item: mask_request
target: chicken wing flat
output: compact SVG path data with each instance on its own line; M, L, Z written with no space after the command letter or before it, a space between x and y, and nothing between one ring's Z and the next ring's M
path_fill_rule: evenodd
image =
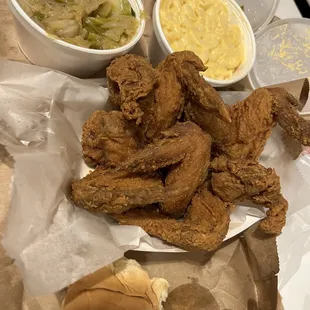
M288 203L282 195L279 178L273 169L264 167L257 162L253 161L239 160L230 160L224 157L219 157L212 162L210 167L213 171L211 180L213 192L224 201L229 202L234 202L237 200L248 199L269 209L267 212L267 217L260 223L260 228L267 233L272 234L280 234L286 220L286 214L288 207Z
M120 224L129 225L134 225L139 226L152 236L158 237L168 242L178 246L186 250L206 250L210 251L215 249L221 244L227 233L229 225L229 207L217 197L213 195L204 188L196 194L186 215L184 221L175 220L155 209L150 210L148 209L143 210L139 209L131 210L124 214L112 215Z
M148 145L143 149L137 152L126 161L120 168L126 171L143 173L155 171L161 168L170 166L168 173L165 179L165 188L182 190L183 195L176 197L172 195L168 196L161 205L162 209L164 213L178 217L183 215L195 192L205 181L210 160L211 141L210 136L206 135L198 126L190 122L185 123L179 123L170 129L162 133L162 137L153 143Z
M83 154L86 163L90 165L102 164L102 165L114 167L123 162L137 150L139 146L138 139L139 138L137 128L126 120L122 113L123 112L116 111L106 112L101 110L99 111L95 111L83 126L82 143Z
M194 102L200 106L206 111L212 113L225 122L229 123L231 121L229 113L223 101L214 88L208 83L205 80L198 72L207 70L200 58L192 52L185 51L183 52L176 52L171 56L176 58L175 70L183 85L186 93L186 99Z
M114 213L121 213L127 210L141 206L164 201L166 195L169 195L164 187L161 179L156 174L150 175L143 175L129 174L126 172L113 169L106 169L99 165L95 170L84 178L80 180L73 182L72 187L72 198L76 205L93 212ZM176 195L175 191L173 194Z
M310 123L298 115L296 108L298 105L298 101L283 89L278 88L270 89L261 88L255 91L246 99L232 106L228 106L231 118L231 123L224 122L213 114L204 109L198 104L193 101L187 105L186 110L187 119L192 120L213 137L215 151L217 155L224 155L232 159L240 159L257 160L260 156L267 141L276 122L290 135L305 145L309 145L310 141Z
M156 81L155 71L149 62L141 56L128 54L120 57L112 61L110 65L107 69L108 87L110 94L110 99L112 103L120 107L126 119L137 121L135 122L140 125L144 112L139 103L139 100L144 99L152 92ZM149 97L147 101L153 101Z
M234 206L232 203L223 202L220 198L212 194L206 187L202 187L196 192L186 213L184 219L184 223L198 223L206 228L211 232L217 232L223 236L223 240L228 232L230 220L230 213Z
M157 84L154 93L154 99L155 101L152 113L152 117L150 117L150 122L146 126L146 136L148 140L151 140L163 131L168 129L174 125L180 118L183 112L184 100L184 96L181 84L177 76L175 69L175 61L174 57L170 55L161 63L160 63L156 69Z
M200 76L199 72L206 69L199 57L192 52L187 51L177 52L170 55L156 68L157 84L155 91L155 101L152 121L148 125L147 136L149 139L160 134L161 131L168 129L173 126L176 122L182 116L185 98L188 97L193 98L207 110L211 111L226 121L229 121L229 115L223 102L220 97L215 96L216 91Z
M273 119L271 102L269 100L269 92L264 90L259 92L255 91L253 95L233 106L227 106L231 116L231 123L224 122L213 114L208 112L197 104L189 103L186 109L186 113L188 118L196 123L203 129L212 136L214 145L213 145L216 155L225 155L229 158L236 159L240 158L245 159L257 159L260 155L275 123Z

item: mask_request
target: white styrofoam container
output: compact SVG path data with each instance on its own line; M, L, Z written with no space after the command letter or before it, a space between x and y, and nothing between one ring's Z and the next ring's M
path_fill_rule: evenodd
M54 39L50 36L27 15L16 0L7 0L10 9L13 15L19 45L22 51L29 60L34 64L58 70L82 78L89 77L107 66L113 58L126 54L135 46L142 36L145 28L145 21L141 14L143 10L143 5L141 0L129 0L132 7L140 24L136 34L128 44L119 48L108 50L98 50L85 48L70 44L61 40Z
M245 51L246 59L233 74L232 78L225 80L217 80L204 77L206 81L215 87L223 87L231 85L243 79L252 69L256 55L256 45L253 30L246 16L238 4L233 0L225 0L231 13L237 23L241 26L244 34ZM153 20L154 34L151 39L149 47L149 55L151 63L155 66L169 54L174 52L166 38L163 31L160 20L160 12L161 0L156 0L153 11ZM190 46L188 48L190 51Z

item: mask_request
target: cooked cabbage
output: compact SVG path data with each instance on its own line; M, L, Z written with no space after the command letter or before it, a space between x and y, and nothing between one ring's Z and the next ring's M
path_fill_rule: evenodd
M67 42L78 46L96 49L113 49L127 44L135 34L139 25L134 13L128 0L18 0L20 4L27 14L39 25L47 31L52 37L56 37Z

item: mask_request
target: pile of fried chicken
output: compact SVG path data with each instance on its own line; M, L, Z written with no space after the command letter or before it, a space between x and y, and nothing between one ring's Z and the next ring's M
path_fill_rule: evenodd
M267 208L266 217L260 224L260 229L268 234L279 234L285 224L288 203L281 193L279 178L273 169L264 167L257 162L276 122L292 137L305 145L310 145L310 124L298 115L299 102L282 88L263 88L256 90L246 99L231 106L225 104L215 89L206 82L200 73L206 69L201 60L191 51L171 53L155 70L143 57L129 54L115 59L107 69L108 84L111 102L120 109L111 112L95 111L84 125L82 140L83 153L86 163L97 168L83 179L72 182L72 197L76 205L93 212L109 213L120 224L140 226L148 233L187 250L201 249L213 250L221 244L228 231L231 211L235 203L246 200Z

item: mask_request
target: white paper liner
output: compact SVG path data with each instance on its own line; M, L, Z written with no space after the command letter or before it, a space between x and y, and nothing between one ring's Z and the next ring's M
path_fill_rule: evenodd
M90 170L83 162L80 141L82 125L94 110L108 108L106 104L109 91L94 84L43 68L7 61L0 61L2 69L0 73L0 144L4 144L15 160L15 168L13 174L12 196L7 229L3 239L3 244L11 257L15 259L23 275L25 283L32 294L37 295L56 291L72 283L82 277L119 258L129 249L159 252L183 252L183 250L149 236L139 227L118 225L106 215L94 215L82 209L74 207L70 201L70 185L73 178L82 177ZM265 150L262 163L266 165L275 167L281 179L284 195L290 202L290 214L307 206L307 191L301 179L295 162L288 158L281 143L279 133L275 131ZM257 209L238 206L231 217L230 229L226 239L233 237L249 227L263 217L264 213ZM245 97L250 93L225 93L225 102L232 103ZM292 183L296 179L300 182Z

